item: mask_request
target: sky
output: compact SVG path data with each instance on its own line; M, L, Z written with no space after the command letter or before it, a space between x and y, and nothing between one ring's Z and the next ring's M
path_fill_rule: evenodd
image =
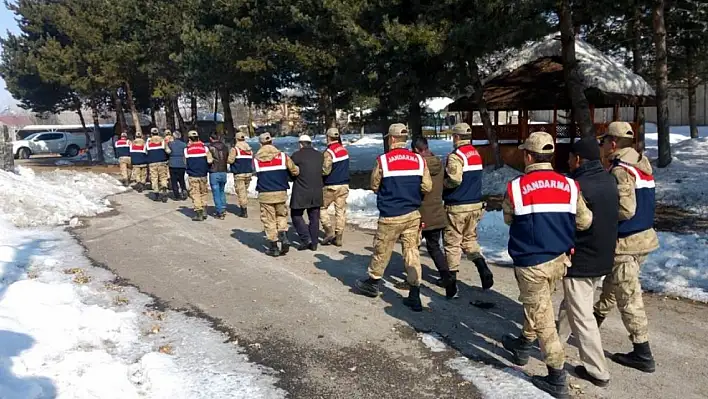
M15 20L14 14L5 8L4 4L0 4L0 37L6 37L8 31L15 33L19 32L19 29ZM1 110L10 105L16 103L10 94L6 89L4 80L0 77L0 110Z

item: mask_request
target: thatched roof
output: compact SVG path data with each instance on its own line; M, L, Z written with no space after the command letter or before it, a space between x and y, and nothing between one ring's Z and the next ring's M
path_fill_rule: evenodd
M572 107L567 93L563 73L560 36L556 33L549 36L524 48L501 68L490 75L484 82L484 95L489 109L495 110L542 109L568 109ZM576 39L576 56L581 77L586 88L586 94L590 103L597 108L611 107L616 104L649 106L654 105L655 93L652 87L641 77L581 39ZM448 111L466 111L478 109L471 96L463 96L448 107Z

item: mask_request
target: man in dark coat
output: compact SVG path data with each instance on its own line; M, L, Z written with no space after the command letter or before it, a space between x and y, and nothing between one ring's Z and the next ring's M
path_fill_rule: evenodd
M457 295L457 286L451 275L445 254L441 245L443 232L447 226L447 218L442 197L443 193L445 173L442 163L429 149L426 137L419 137L410 144L414 152L423 156L429 169L433 184L432 192L425 194L420 209L422 235L426 242L426 248L440 274L440 284L446 288L446 297L453 298Z
M300 173L295 179L293 185L290 204L292 220L300 239L299 250L317 250L320 215L320 209L323 204L323 186L322 169L324 161L323 155L312 147L311 138L307 135L301 135L299 141L300 149L292 155L292 161L300 168ZM309 225L305 223L303 215L307 212Z
M571 257L572 265L568 270L563 282L565 297L560 309L559 318L559 334L561 341L567 341L571 331L579 341L580 358L583 364L575 368L576 374L598 386L607 386L610 378L603 349L598 325L593 314L594 292L602 277L611 273L613 267L619 216L619 196L616 182L613 176L603 168L600 158L600 148L595 138L585 137L574 144L569 157L570 177L577 181L589 208L593 213L592 226L586 231L576 231L574 253Z

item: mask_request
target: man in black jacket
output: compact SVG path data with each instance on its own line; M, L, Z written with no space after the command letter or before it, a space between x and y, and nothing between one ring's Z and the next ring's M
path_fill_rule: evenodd
M292 155L292 161L300 168L300 173L295 179L293 185L290 205L293 224L299 236L300 242L298 250L317 250L320 215L320 209L323 204L323 186L322 169L324 161L323 154L313 148L311 138L307 135L301 135L299 141L300 149ZM305 223L303 215L307 211L309 225Z
M610 378L603 351L599 329L593 313L595 287L599 285L602 277L611 273L613 265L619 215L618 189L614 177L603 168L600 159L600 149L596 139L585 137L574 144L569 157L570 177L577 181L588 206L593 213L592 225L588 230L576 232L574 253L571 258L572 265L568 270L563 282L565 297L559 312L559 335L562 341L567 341L571 331L578 340L582 365L575 367L576 374L598 386L607 386Z

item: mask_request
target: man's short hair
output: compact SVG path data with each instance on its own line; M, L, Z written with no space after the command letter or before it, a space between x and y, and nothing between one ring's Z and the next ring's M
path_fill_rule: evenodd
M417 151L422 152L427 151L429 147L428 142L426 138L422 136L418 136L411 144L412 149L419 150Z
M535 164L536 163L551 163L553 159L554 154L553 153L549 153L545 154L537 153L526 150L525 153L529 154L532 158Z
M609 136L605 136L602 140L608 140L614 142L619 149L625 148L629 148L634 146L634 141L632 138L624 137Z
M220 135L216 132L214 132L210 134L210 139L216 141L220 140Z
M312 142L310 141L299 141L299 144L303 146L301 147L307 148L311 148L312 146Z

